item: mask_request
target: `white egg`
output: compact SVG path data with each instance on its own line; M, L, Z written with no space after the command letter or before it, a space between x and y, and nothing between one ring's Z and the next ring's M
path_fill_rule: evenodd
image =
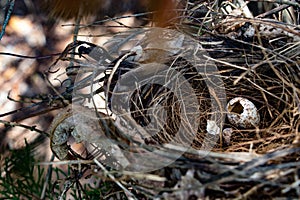
M227 105L227 116L230 123L236 126L244 128L251 128L256 127L259 125L260 121L260 117L257 109L255 105L249 100L245 98L239 97L237 97L230 100Z
M222 131L222 135L224 140L227 145L230 145L231 141L231 137L233 132L233 129L231 128L226 128Z

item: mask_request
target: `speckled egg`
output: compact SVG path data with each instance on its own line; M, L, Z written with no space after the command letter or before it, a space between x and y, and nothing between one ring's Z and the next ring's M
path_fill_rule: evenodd
M230 123L236 126L244 128L251 128L256 127L259 125L260 121L260 117L257 109L255 105L249 100L245 98L239 97L237 97L230 100L227 105L227 116Z

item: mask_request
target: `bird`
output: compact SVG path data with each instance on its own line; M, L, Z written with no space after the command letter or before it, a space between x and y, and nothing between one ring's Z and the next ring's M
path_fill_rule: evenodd
M115 15L123 14L127 12L138 13L146 12L151 13L146 17L149 17L149 21L155 22L153 26L161 27L165 27L169 25L171 21L178 18L176 10L179 7L175 0L166 0L162 1L158 0L123 0L119 1L105 0L45 0L42 6L48 13L51 18L59 20L66 20L82 18L90 16L107 16L112 17Z

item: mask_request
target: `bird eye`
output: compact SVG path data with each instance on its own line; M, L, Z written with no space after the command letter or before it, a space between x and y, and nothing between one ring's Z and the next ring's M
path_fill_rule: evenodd
M80 56L81 58L83 54L88 54L92 51L92 47L79 46L78 49L79 58Z

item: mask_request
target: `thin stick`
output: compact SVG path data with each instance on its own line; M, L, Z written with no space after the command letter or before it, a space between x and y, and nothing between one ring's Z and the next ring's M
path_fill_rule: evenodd
M40 56L30 56L18 54L11 53L5 52L0 52L0 55L9 56L20 57L18 58L33 59L39 60L42 59L48 59L53 57L54 56L58 56L62 54L60 53L55 53L50 55Z
M0 123L4 124L5 126L12 127L20 127L24 128L28 130L37 132L46 136L49 137L49 134L47 132L37 129L36 126L30 126L18 123L6 121L4 120L0 120Z
M7 6L9 3L9 6L6 17L5 18L4 22L2 26L2 29L0 35L0 42L5 33L5 30L11 15L14 7L15 1L16 0L11 0L7 2Z
M52 166L53 168L52 164L50 165L49 166L47 172L45 181L43 187L42 192L40 198L40 199L44 200L42 199L45 199L46 190L48 185L48 183L51 179L52 173ZM50 162L54 162L53 161L55 157L55 156L53 153L50 160Z
M291 0L249 0L247 1L258 2L269 2L273 3L284 4L300 8L300 4L295 1Z
M93 160L95 164L101 168L107 176L113 180L121 189L123 189L129 200L130 199L137 199L130 191L121 184L122 183L117 180L116 179L110 172L109 174L109 171L105 169L105 168L96 158Z

